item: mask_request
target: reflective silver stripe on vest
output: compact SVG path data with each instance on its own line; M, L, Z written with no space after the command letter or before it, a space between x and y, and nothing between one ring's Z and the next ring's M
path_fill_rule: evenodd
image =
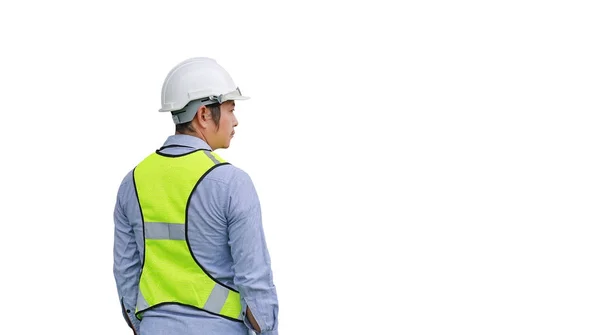
M220 162L214 157L212 153L208 151L204 151L207 156L213 161L213 163L217 164L221 164L221 162Z
M185 224L178 224L155 222L144 223L145 231L145 239L151 239L185 240Z
M147 309L149 306L142 294L141 290L138 290L137 302L136 306L138 311Z
M218 284L215 284L214 288L213 288L209 297L204 306L204 309L210 312L216 313L220 313L220 312L223 307L225 303L229 293L228 289Z

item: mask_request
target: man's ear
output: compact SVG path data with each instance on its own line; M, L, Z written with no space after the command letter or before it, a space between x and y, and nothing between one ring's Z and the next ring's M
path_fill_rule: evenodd
M208 123L211 118L210 110L204 106L200 106L195 116L195 117L202 128L206 128L208 127Z

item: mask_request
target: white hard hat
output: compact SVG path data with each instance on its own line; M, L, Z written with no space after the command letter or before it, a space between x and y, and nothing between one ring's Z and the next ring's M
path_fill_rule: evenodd
M176 124L188 122L192 120L200 106L215 103L221 103L231 100L244 100L250 98L242 95L240 90L234 83L228 72L213 59L204 57L197 57L188 59L180 63L169 72L163 83L161 95L161 101L162 107L158 112L171 112L173 115L173 120Z

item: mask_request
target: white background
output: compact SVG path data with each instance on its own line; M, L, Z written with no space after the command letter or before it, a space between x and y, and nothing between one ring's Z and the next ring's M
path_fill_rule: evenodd
M2 312L0 334L131 334L121 315L112 272L113 208L117 190L124 175L174 131L169 115L159 113L161 84L169 69L187 57L212 56L228 70L249 100L237 104L239 124L231 148L218 153L250 174L262 200L265 230L280 298L280 334L598 334L600 330L599 156L600 14L593 1L435 1L390 2L374 1L262 1L164 1L160 3L124 1L7 1L0 5L1 160Z

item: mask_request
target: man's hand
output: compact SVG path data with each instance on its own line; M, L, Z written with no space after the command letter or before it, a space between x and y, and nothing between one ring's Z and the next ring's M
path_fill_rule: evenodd
M246 311L246 316L247 316L250 323L256 332L260 334L261 330L250 309L247 306Z

